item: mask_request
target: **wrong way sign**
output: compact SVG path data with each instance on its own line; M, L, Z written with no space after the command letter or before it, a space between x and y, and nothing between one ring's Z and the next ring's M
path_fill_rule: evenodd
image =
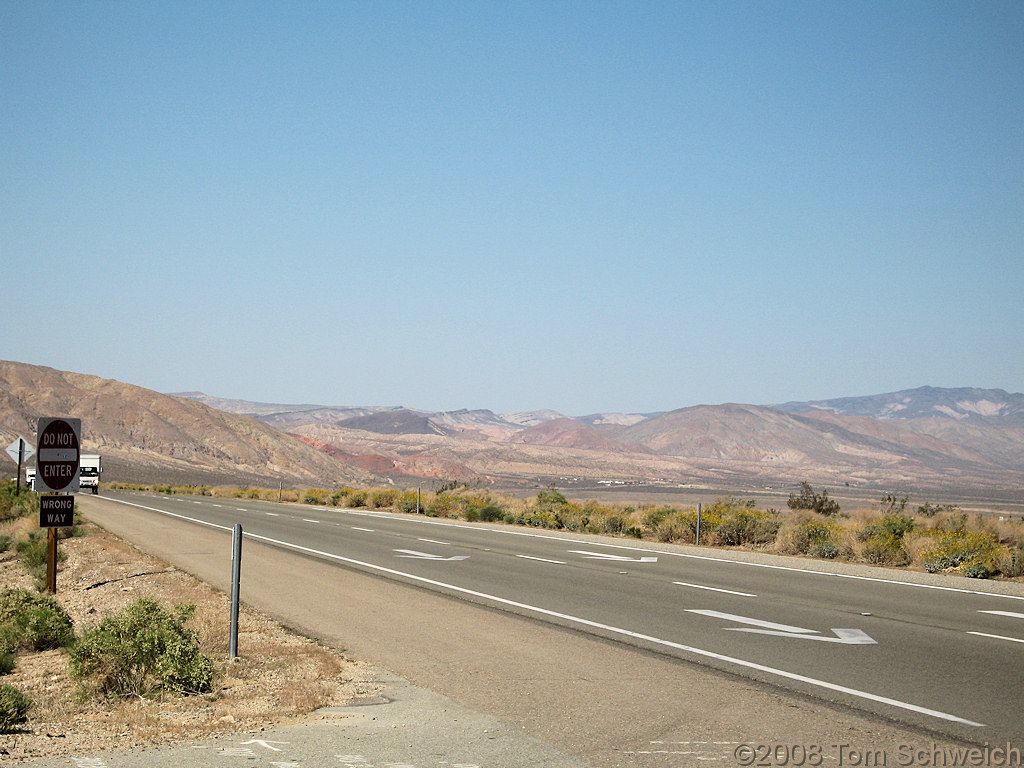
M37 423L37 470L35 490L43 492L78 492L80 483L79 469L81 437L81 420L69 418L40 418Z

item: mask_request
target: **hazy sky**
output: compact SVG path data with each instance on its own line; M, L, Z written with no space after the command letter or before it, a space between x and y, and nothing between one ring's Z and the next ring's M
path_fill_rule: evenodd
M1024 2L378 2L43 2L0 0L0 276L4 309L0 358L95 374L166 392L190 390L263 401L509 411L552 408L574 416L599 411L651 411L730 401L762 403L871 394L924 385L1024 389Z

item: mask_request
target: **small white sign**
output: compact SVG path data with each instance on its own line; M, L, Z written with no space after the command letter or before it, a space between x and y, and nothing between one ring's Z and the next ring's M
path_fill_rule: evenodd
M19 462L19 450L21 453L21 457L20 461L23 463L29 459L35 452L34 447L23 438L19 436L11 445L7 447L6 451L15 462Z

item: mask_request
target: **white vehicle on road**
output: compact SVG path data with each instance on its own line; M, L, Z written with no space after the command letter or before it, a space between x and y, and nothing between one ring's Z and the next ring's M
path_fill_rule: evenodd
M100 455L94 454L80 454L80 489L83 493L86 489L90 489L93 494L98 494L98 489L101 472L101 459Z

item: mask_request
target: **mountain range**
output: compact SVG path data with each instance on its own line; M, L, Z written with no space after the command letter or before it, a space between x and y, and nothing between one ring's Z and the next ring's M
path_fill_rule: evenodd
M860 489L953 491L975 490L1010 499L1020 499L1024 485L1024 395L991 389L925 387L878 395L768 406L741 404L700 405L659 413L606 413L572 417L552 411L501 414L488 410L426 411L403 407L272 404L213 397L196 391L169 395L106 379L13 362L0 362L0 439L34 438L35 418L62 414L82 418L85 448L104 453L106 479L277 485L414 484L423 480L450 479L512 488L571 482L717 488L739 491L790 487L801 481Z

